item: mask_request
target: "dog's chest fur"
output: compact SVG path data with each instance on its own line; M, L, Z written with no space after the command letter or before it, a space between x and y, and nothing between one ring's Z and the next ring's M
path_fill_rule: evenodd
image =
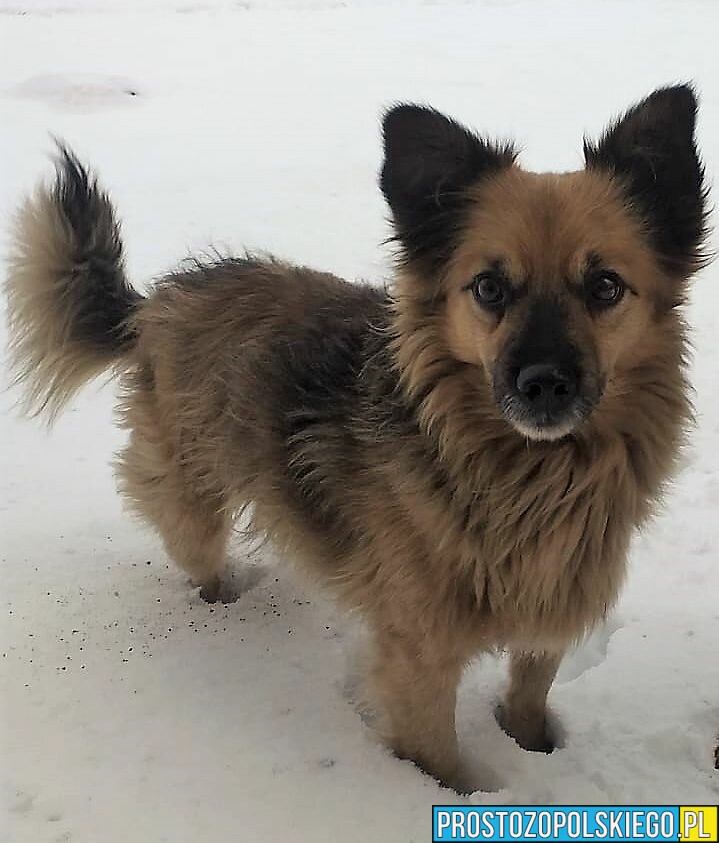
M616 453L586 454L575 443L545 451L524 444L504 448L494 441L467 459L466 474L457 481L437 482L436 471L409 453L404 473L391 482L414 531L421 533L437 588L446 588L445 581L451 579L457 596L458 620L475 621L500 643L531 641L533 646L579 636L598 621L614 601L624 576L626 550L632 528L641 518L633 479L617 442Z
M362 518L369 508L374 534L381 533L382 553L395 556L395 566L410 565L432 593L446 595L445 610L456 624L475 628L494 643L552 647L580 637L603 617L616 598L625 573L627 547L633 530L648 516L670 471L686 410L682 390L647 387L626 402L632 430L609 424L559 442L527 442L498 417L477 389L477 372L462 366L444 372L411 407L393 380L388 353L376 358L376 417L365 413L366 429L361 438L372 478L379 476L385 489L369 506L367 491L360 495Z

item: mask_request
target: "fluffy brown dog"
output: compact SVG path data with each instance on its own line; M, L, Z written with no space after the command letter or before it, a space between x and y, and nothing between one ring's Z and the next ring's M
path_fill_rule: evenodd
M597 144L585 143L586 169L564 174L534 174L519 168L512 146L492 144L431 109L402 104L385 115L382 189L391 209L402 258L391 291L345 282L331 275L251 256L202 265L171 275L146 299L132 289L125 278L118 225L108 198L68 150L61 151L55 185L39 190L21 212L8 284L11 326L19 378L26 383L31 406L54 415L82 383L111 366L122 376L122 420L132 433L118 467L122 490L137 511L159 530L169 553L211 599L224 597L222 566L233 517L246 507L252 524L366 617L375 635L371 687L387 718L386 739L399 756L412 759L443 782L457 783L455 696L462 669L477 653L503 647L512 652L511 683L501 716L504 729L528 750L550 750L545 701L563 651L603 618L623 580L630 533L647 518L671 472L690 414L684 370L685 326L680 314L688 279L702 263L706 195L694 141L696 100L689 86L660 89L613 124Z

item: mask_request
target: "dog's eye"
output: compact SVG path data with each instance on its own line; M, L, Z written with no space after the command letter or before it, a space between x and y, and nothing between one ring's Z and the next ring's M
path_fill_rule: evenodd
M471 284L471 290L477 302L484 307L490 309L499 309L505 305L507 296L504 284L494 275L488 273L484 273L475 277Z
M605 307L617 304L623 297L625 290L625 286L621 278L615 274L610 272L604 272L591 278L588 284L588 292L592 304Z

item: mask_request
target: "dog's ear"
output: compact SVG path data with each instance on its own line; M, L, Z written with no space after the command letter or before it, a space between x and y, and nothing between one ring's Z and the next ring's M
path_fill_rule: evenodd
M671 272L686 276L701 266L705 258L702 247L706 232L706 207L707 193L704 183L704 170L697 153L694 136L698 100L688 84L659 89L635 106L608 128L596 145L585 139L584 148L587 169L604 169L621 178L631 204L641 215L662 263Z
M430 269L436 269L447 260L453 248L463 212L470 203L465 189L475 183L486 174L511 165L516 155L509 145L496 146L482 139L461 125L430 108L403 103L388 111L383 119L384 161L380 178L380 187L391 209L397 237L408 260L421 262Z

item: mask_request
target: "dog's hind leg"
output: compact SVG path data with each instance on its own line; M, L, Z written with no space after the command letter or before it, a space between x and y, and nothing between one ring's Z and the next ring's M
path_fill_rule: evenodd
M545 652L535 653L518 651L512 653L510 668L510 685L505 702L498 709L497 718L503 729L523 748L531 751L550 752L554 749L555 742L548 728L546 702L549 690L553 682L563 654Z
M133 428L129 444L117 464L121 490L129 500L134 511L158 530L168 553L178 566L188 573L193 583L201 587L201 596L209 602L221 601L229 602L237 596L227 593L226 550L232 526L232 517L225 507L222 495L198 490L188 483L186 466L154 429L146 426Z
M228 515L217 509L211 500L189 500L168 502L164 512L156 524L168 553L178 566L188 573L193 583L200 586L200 596L208 602L231 602L239 596L231 590L229 573L226 563L226 551L232 522Z

